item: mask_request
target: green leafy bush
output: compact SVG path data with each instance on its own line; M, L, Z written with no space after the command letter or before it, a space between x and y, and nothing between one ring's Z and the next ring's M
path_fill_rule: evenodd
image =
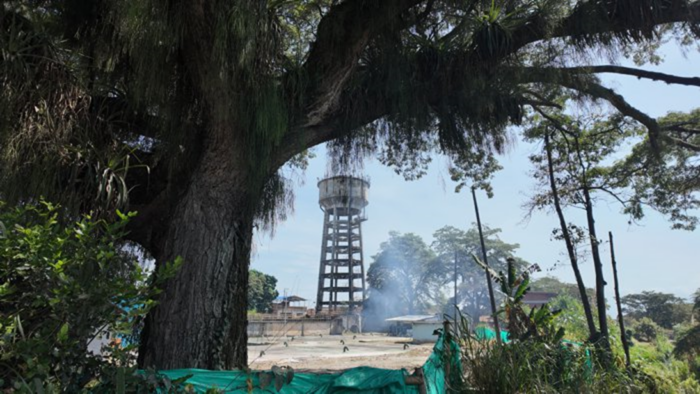
M501 284L502 291L507 295L502 316L504 325L516 334L509 333L510 341L501 345L492 340L488 341L472 333L467 320L461 318L460 327L451 334L459 340L463 375L456 392L497 393L700 393L700 385L694 376L693 364L673 358L671 344L651 319L636 321L633 329L638 333L643 333L648 341L632 348L632 367L626 368L619 339L619 328L611 321L610 339L612 347L611 357L595 357L596 353L602 351L586 341L588 337L584 313L579 301L567 295L559 297L549 304L526 313L527 308L522 303L522 296L528 292L528 273L517 274L511 266L507 274L492 272L495 281ZM551 307L559 308L564 311L560 313L549 312ZM488 268L475 258L476 262L484 269ZM542 318L535 318L539 310ZM579 343L568 341L562 338L579 341Z
M645 382L646 376L630 375L624 368L622 359L606 365L599 364L594 354L594 347L587 344L578 344L563 340L559 336L543 335L536 335L515 339L506 344L500 345L493 341L482 341L472 334L464 320L458 332L464 375L458 392L490 393L578 393L627 392L646 392L649 385ZM554 320L546 322L536 329L548 333L560 331Z
M0 203L0 312L0 389L15 389L21 392L78 392L92 388L111 387L111 391L122 391L130 384L146 387L150 384L144 374L135 374L134 359L135 343L123 348L116 346L108 350L106 357L88 354L87 344L100 333L116 333L133 336L135 327L155 303L156 286L148 281L136 258L125 251L122 240L129 217L118 212L118 220L111 223L85 216L67 226L59 219L60 207L45 202L12 208ZM158 277L167 279L177 268L178 263L167 265Z
M641 342L651 342L655 340L661 331L661 329L654 321L647 317L632 321L630 328L632 333L632 337L637 340Z

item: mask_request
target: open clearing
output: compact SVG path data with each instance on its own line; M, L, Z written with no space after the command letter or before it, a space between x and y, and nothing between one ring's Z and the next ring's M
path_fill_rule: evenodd
M399 369L404 368L408 370L422 366L432 351L434 343L416 344L411 343L412 338L392 337L383 334L347 334L343 335L332 335L278 338L250 338L248 345L248 360L252 369L261 370L268 369L274 365L282 366L287 365L297 370L339 370L363 366L368 366L389 369ZM346 346L347 350L343 351Z

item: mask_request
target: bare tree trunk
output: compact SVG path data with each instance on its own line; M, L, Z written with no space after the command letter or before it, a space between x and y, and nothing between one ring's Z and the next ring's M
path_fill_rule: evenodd
M166 282L157 305L146 319L139 356L139 364L142 368L153 367L160 369L189 368L220 369L245 368L247 361L247 325L246 316L248 273L252 235L253 213L249 192L246 187L245 167L236 162L235 150L221 141L211 141L192 177L189 186L174 209L165 235L162 255L157 257L159 266L180 256L185 260L175 277Z
M613 236L612 232L609 232L610 249L611 257L611 262L613 271L615 298L618 315L618 321L621 331L621 340L625 354L626 366L629 369L631 365L629 348L622 310L619 291L619 283L617 271L617 264L615 256L614 247Z
M489 296L496 335L497 343L500 345L502 341L498 317L493 289L491 274L489 270L486 270L486 273ZM471 189L476 216L478 230L479 234L481 247L484 264L488 267L488 262L487 255L480 217L479 210L474 187Z
M590 195L587 184L583 186L583 191L589 236L590 243L594 264L596 279L596 300L599 324L601 336L600 340L604 350L610 352L609 333L607 322L606 305L604 289L606 283L604 279L603 272L602 261L600 257L598 240L596 232L592 201Z
M555 182L551 146L548 134L545 134L545 145L547 154L549 178L555 209L557 214L570 261L575 275L577 285L581 298L591 339L597 337L597 331L595 325L589 300L579 267L574 245L569 232L560 202L558 190Z

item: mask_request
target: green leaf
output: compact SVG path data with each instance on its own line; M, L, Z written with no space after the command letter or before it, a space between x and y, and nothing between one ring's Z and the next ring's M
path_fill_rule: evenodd
M36 376L33 380L35 391L35 393L40 394L44 394L45 391L44 390L43 384L39 378L37 377Z
M69 325L66 321L61 327L57 335L57 338L59 342L64 342L68 339L68 335Z

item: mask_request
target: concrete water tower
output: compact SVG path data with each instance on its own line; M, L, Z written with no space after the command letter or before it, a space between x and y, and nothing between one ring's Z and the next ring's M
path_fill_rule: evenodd
M363 258L361 223L366 220L365 208L368 204L368 196L369 182L360 178L345 176L334 176L319 181L319 203L324 215L323 231L317 296L316 311L320 313L325 306L328 313L337 312L339 307L347 306L347 312L351 313L356 306L361 306L365 297L365 282Z

